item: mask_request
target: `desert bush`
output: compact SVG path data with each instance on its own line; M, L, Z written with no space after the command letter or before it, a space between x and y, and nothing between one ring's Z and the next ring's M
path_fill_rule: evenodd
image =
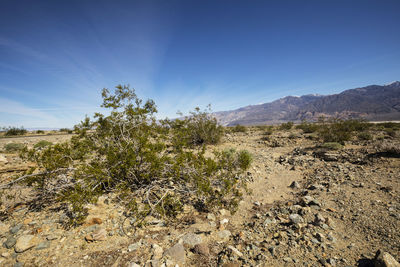
M27 130L22 127L18 128L19 127L7 127L9 128L4 128L5 134L5 136L12 136L19 135L23 135L27 133Z
M397 135L396 130L392 128L387 128L383 131L389 136L392 137L396 137Z
M238 124L233 127L231 127L231 131L236 133L241 132L246 133L248 129L246 128L248 127Z
M211 110L210 105L207 110L201 111L199 107L196 107L194 111L190 112L190 116L188 116L183 119L178 119L170 121L165 120L163 123L164 125L168 125L171 130L174 145L178 147L185 146L191 146L202 145L215 144L219 143L221 138L223 134L223 127L219 125L215 117L211 116Z
M373 138L373 136L368 132L359 132L357 136L359 140L363 140L365 141L372 140Z
M325 142L335 142L339 143L343 145L345 141L349 141L352 137L355 131L358 132L366 130L371 125L363 121L357 120L347 120L333 119L327 122L323 122L319 127L318 132L320 138Z
M37 130L36 133L39 134L43 134L46 133L42 130Z
M47 146L41 150L24 149L23 158L37 162L42 175L31 176L24 182L35 187L41 194L54 196L60 201L68 204L68 214L70 218L70 226L82 223L87 215L86 204L95 202L100 195L111 193L117 195L119 203L125 206L127 216L133 216L139 226L148 215L173 219L181 212L183 205L200 205L209 210L224 207L234 212L246 187L244 174L251 162L251 156L247 151L213 152L208 158L205 154L206 144L216 142L217 138L210 138L209 134L218 136L220 129L213 118L197 109L190 117L172 122L166 120L160 124L155 120L156 107L154 101L150 100L144 102L136 96L135 92L127 86L117 86L113 94L105 88L102 93L103 101L102 107L112 110L107 116L97 112L92 120L87 117L75 127L76 134L68 142ZM188 133L191 138L185 139L182 133ZM202 144L200 148L192 149L196 144ZM176 139L182 137L183 142ZM192 131L196 132L193 136Z
M274 127L272 126L267 126L265 129L264 133L263 134L263 135L268 136L269 136L273 133L274 129Z
M338 150L342 148L343 147L340 143L334 142L326 142L328 143L324 143L320 146L323 148L331 150Z
M400 129L400 123L390 122L383 122L385 123L380 123L377 125L387 129L389 128L392 129Z
M305 120L303 120L300 124L296 126L297 129L301 129L303 132L304 133L313 133L317 131L318 129L318 124L314 123L308 122Z
M4 146L4 150L7 152L15 152L23 150L23 149L25 146L24 144L20 143L9 143Z
M46 140L42 140L40 141L34 145L34 148L37 149L42 149L48 146L52 145L52 142Z
M292 128L294 124L293 122L289 121L290 122L282 123L279 128L281 130L288 130L292 129Z

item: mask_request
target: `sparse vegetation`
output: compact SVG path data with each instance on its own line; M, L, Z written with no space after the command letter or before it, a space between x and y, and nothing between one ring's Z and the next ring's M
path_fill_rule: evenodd
M304 120L300 124L296 126L297 129L301 129L303 132L304 133L313 133L317 131L318 129L318 124L316 123L306 122L308 121Z
M9 128L4 128L5 134L5 136L10 136L25 135L27 132L27 130L22 127L18 128L19 127L7 127Z
M238 124L233 127L231 127L231 131L235 133L239 132L243 132L243 133L247 132L248 129L246 128L248 127Z
M365 141L372 140L373 138L373 136L368 132L359 132L357 136L359 140L363 140Z
M369 128L370 124L363 121L357 120L347 120L333 119L326 122L324 121L320 126L318 130L318 134L324 143L331 142L335 142L339 143L343 145L345 141L349 141L353 136L355 132L360 132L365 130Z
M42 130L37 130L36 133L39 134L43 134L46 133Z
M328 143L324 143L320 146L323 148L331 150L339 150L344 147L339 143L335 142L326 142Z
M47 140L42 140L40 141L34 145L34 148L37 149L42 149L48 146L52 145L52 142L46 141Z
M7 152L16 152L20 151L24 149L25 145L21 143L9 143L4 146L4 150Z
M151 99L144 102L137 97L134 91L126 86L118 86L113 95L105 88L102 93L103 99L102 107L111 109L110 116L96 113L93 121L87 118L74 128L77 134L68 142L52 145L46 145L41 149L24 149L23 158L36 162L42 174L31 176L24 182L35 187L42 196L54 197L69 204L70 225L77 225L83 222L87 215L86 204L95 202L99 196L113 192L118 196L120 203L125 205L127 213L136 218L137 225L141 224L145 217L149 215L174 219L185 204L191 205L200 204L205 209L211 210L222 206L234 212L245 188L244 172L250 165L252 156L246 151L213 152L211 158L205 155L205 145L217 143L222 133L221 128L210 115L197 109L187 118L171 122L165 120L162 125L157 123L154 115L157 111L155 104ZM63 176L63 185L58 184ZM201 145L197 150L191 148ZM33 168L27 174L33 173Z
M279 128L281 130L288 130L292 129L292 128L294 124L293 122L289 121L290 122L282 123Z
M190 146L188 147L199 145L218 144L223 134L223 127L218 124L216 119L210 115L211 111L210 105L207 110L201 111L198 107L187 117L183 119L178 119L171 121L164 121L163 123L169 127L173 136L173 142L175 146Z

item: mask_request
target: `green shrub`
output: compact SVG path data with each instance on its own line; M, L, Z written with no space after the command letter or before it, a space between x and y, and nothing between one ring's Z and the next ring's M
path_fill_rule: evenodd
M265 136L269 136L273 133L274 129L274 127L273 126L269 126L267 127L266 128L264 134Z
M338 150L342 148L343 147L340 143L334 142L326 142L328 143L324 143L320 146L323 148L329 149L332 150Z
M396 130L392 128L386 128L385 131L386 134L391 137L396 137L397 135Z
M319 127L318 124L305 121L304 119L302 122L302 123L296 126L297 129L301 129L303 132L304 133L313 133L317 131Z
M365 141L372 140L373 138L373 136L368 132L360 132L357 136L359 140L363 140Z
M288 130L292 129L292 128L294 124L293 122L289 121L290 122L282 123L279 128L281 130Z
M247 132L248 129L246 128L248 127L239 124L235 125L235 126L231 128L231 131L236 133L239 132L243 132L243 133Z
M223 127L219 125L215 117L212 117L210 107L208 107L208 110L202 111L197 107L189 116L183 119L178 119L171 121L164 120L163 123L164 125L168 125L170 127L173 138L173 142L175 146L193 146L200 145L215 144L219 143L221 138L223 134Z
M360 132L366 130L371 124L361 121L357 120L347 120L333 119L325 123L324 121L319 127L318 133L320 138L325 142L336 142L344 145L344 141L349 141L352 137L354 131Z
M36 133L39 134L43 134L46 133L42 130L37 130Z
M21 135L25 135L27 132L27 130L22 127L21 128L15 127L7 127L9 128L4 128L5 132L5 136L10 136Z
M155 114L157 110L155 104L151 99L144 102L137 97L133 89L126 86L117 86L113 95L105 88L102 93L103 101L102 107L112 109L108 116L96 112L93 121L87 118L75 127L75 135L68 142L47 146L41 150L24 149L23 158L35 161L39 169L47 171L44 175L32 176L25 182L35 187L43 195L56 197L60 201L68 204L68 214L70 218L70 226L82 223L87 215L86 204L95 202L100 195L111 193L117 194L119 203L124 205L128 215L136 218L137 226L141 224L148 215L173 219L180 213L184 205L203 206L207 211L223 207L235 211L246 187L244 171L250 166L252 158L248 151L213 152L210 156L206 156L206 144L216 142L221 130L214 118L196 109L191 117L172 122L164 120L161 124L156 121ZM66 186L56 191L54 185L62 177L71 177ZM196 144L202 144L201 148L191 149ZM186 139L182 133L189 134L190 138ZM59 175L68 172L67 176ZM181 137L183 141L177 139Z
M34 148L37 149L42 149L48 146L52 145L52 142L50 142L46 140L42 140L40 141L34 145Z
M9 143L4 146L4 150L7 152L15 152L23 150L23 149L25 146L24 144L20 143Z

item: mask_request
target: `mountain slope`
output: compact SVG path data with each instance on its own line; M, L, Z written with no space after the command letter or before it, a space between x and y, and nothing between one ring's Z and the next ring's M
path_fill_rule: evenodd
M287 121L316 120L321 116L347 118L364 118L368 120L400 120L400 82L397 81L390 84L381 86L377 85L372 85L365 87L347 90L337 94L323 96L315 95L305 95L300 97L288 96L269 103L257 105L252 105L235 110L229 111L216 112L215 115L221 124L226 125L234 125L239 124L248 125L278 123Z

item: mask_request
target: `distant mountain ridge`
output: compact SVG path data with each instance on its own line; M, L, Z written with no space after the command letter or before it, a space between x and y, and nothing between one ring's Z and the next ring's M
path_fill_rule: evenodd
M300 96L289 96L267 103L256 105L252 105L230 111L214 112L215 116L221 124L230 126L238 124L245 125L270 124L279 123L290 121L299 121L303 120L316 121L320 116L331 117L337 117L345 119L352 118L361 118L372 121L393 120L400 120L400 82L396 81L389 84L383 85L372 85L364 87L346 90L338 94L326 95L318 95L312 94Z

